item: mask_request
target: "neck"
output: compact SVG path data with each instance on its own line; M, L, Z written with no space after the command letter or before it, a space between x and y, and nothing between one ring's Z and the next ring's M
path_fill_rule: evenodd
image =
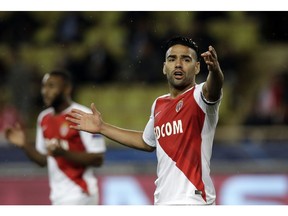
M190 85L183 87L184 88L178 87L178 88L174 86L169 86L170 90L170 92L171 98L175 98L183 93L194 86L195 86L195 83L191 83Z

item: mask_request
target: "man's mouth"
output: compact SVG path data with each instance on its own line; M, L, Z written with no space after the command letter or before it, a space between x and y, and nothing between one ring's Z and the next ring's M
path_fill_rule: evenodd
M177 72L173 72L175 73L173 74L175 79L182 79L184 75L184 73L180 71L175 71Z

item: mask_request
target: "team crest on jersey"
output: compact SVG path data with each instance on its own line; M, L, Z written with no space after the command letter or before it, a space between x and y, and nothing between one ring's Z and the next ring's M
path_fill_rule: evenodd
M68 134L69 128L68 124L67 123L63 123L60 128L60 132L61 136L66 136Z
M176 108L176 112L179 112L180 110L183 106L183 100L181 100L177 103Z

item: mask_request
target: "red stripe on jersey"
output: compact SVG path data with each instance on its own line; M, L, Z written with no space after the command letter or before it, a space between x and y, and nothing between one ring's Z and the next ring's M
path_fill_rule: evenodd
M84 172L84 168L82 167L78 167L69 162L62 157L55 157L55 158L57 162L58 166L61 170L67 176L74 182L81 187L84 192L88 194L89 193L88 190L87 184L82 177Z
M41 122L41 126L43 130L43 135L45 139L58 139L67 142L69 151L76 151L81 152L86 151L81 139L79 132L75 130L69 129L69 123L65 119L66 115L55 115L51 114L44 116ZM74 182L81 187L84 192L88 194L88 187L86 183L83 178L83 174L85 170L85 166L76 165L73 163L60 156L54 157L57 162L59 169L68 177Z
M198 105L195 100L193 95L195 87L174 99L169 97L159 98L156 103L154 114L155 119L154 124L154 130L157 126L160 133L158 137L158 142L167 155L176 163L176 165L196 188L202 192L202 197L206 202L206 195L203 181L202 180L201 148L202 139L201 134L204 124L205 114ZM181 124L183 131L179 129Z

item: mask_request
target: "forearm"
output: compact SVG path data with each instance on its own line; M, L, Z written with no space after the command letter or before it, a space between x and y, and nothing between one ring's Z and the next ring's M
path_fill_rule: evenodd
M102 153L94 153L80 152L66 151L64 150L61 156L77 165L87 166L91 166L100 167L103 163L104 158L104 154Z
M224 81L224 76L219 63L218 61L217 54L215 50L212 46L209 46L208 51L205 52L200 55L204 58L204 60L207 65L209 73L205 84L203 87L203 91L205 98L209 101L217 101L220 97L222 92L222 88Z
M210 71L207 78L206 83L205 89L206 88L204 92L206 98L210 101L215 101L219 99L221 95L222 88L224 81L224 76L220 68L219 70L215 71Z
M39 166L44 167L47 165L47 159L46 155L43 155L38 152L32 144L26 144L23 148L23 149L25 153L29 158L31 160L39 165Z
M144 142L142 137L143 133L142 131L129 130L121 128L105 123L103 123L101 133L102 134L108 138L121 144L128 147L149 152L154 151L154 148L148 145Z

